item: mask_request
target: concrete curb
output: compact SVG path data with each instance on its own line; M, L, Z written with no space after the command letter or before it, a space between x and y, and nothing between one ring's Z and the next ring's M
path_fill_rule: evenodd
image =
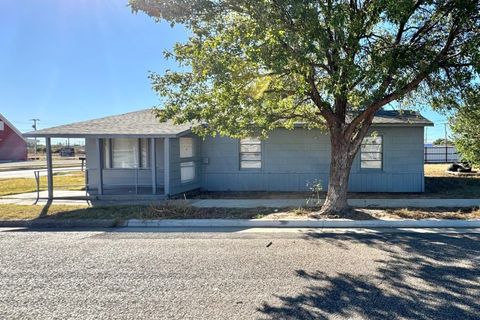
M181 219L147 220L130 219L123 222L109 219L50 219L49 218L34 220L8 220L0 221L0 227L52 228L99 228L122 227L168 228L218 228L226 227L241 228L480 228L480 219L464 220L449 220L431 219L417 220L409 219L387 220L360 220L338 219L324 219L320 220L310 219L280 219L276 220L270 219Z
M324 219L320 220L308 219L275 220L259 219L192 219L176 220L172 219L158 220L142 220L133 219L125 221L124 226L129 227L208 227L212 228L217 227L226 227L253 228L257 227L266 228L270 227L275 228L281 227L290 228L480 228L480 219L464 220L445 220L433 219L417 220L409 219L387 220L359 220L337 219Z

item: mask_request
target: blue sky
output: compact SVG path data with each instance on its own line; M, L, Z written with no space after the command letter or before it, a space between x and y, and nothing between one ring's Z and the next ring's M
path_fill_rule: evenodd
M133 14L127 6L127 0L0 0L0 110L21 132L30 131L32 118L39 118L38 128L43 128L151 107L158 104L158 99L151 89L147 76L149 70L161 73L166 69L176 68L174 61L164 61L162 53L165 49L170 49L175 42L186 40L186 31L180 27L171 28L168 24L155 22L144 14ZM434 128L428 128L428 141L443 136L443 125L437 123ZM422 113L434 122L444 122L446 118L436 113L424 111Z

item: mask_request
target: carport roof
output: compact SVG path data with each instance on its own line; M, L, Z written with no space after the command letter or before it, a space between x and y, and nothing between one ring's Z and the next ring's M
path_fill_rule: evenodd
M69 124L25 133L23 137L73 137L77 138L98 137L125 137L129 136L142 137L177 137L190 132L191 124L174 125L171 121L160 123L153 113L151 108L138 111L96 119ZM415 111L382 110L377 112L373 121L373 125L405 126L430 126L434 124Z
M29 132L24 134L25 137L76 137L80 138L89 137L119 137L123 136L150 137L175 137L190 132L191 124L175 125L171 121L160 123L153 113L151 108L143 110L116 115L64 125Z

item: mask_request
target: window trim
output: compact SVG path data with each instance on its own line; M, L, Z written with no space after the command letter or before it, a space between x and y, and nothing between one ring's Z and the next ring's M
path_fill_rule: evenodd
M247 138L254 139L255 139L259 141L259 143L247 143L245 144L255 145L259 144L260 148L260 152L242 152L241 150L242 144L242 140L244 139L239 139L238 142L238 167L240 171L262 171L264 166L263 161L263 152L264 148L263 141L261 140L257 137L249 137ZM242 165L242 161L249 162L253 162L260 161L260 167L258 168L243 168ZM256 153L260 153L260 160L242 160L242 154L258 154Z
M373 136L370 135L363 138L360 148L359 166L361 171L383 171L384 169L384 139L383 135L379 135ZM380 145L381 151L379 152L363 152L362 150L362 146L365 145L371 145L375 146ZM380 160L362 160L362 155L363 153L376 154L380 154ZM381 164L379 168L368 168L362 167L362 161L369 162L380 161L380 165ZM378 136L381 140L380 144L374 144L370 143L368 144L364 144L364 139L367 138L377 138Z
M196 180L197 176L197 168L195 161L191 160L193 161L182 161L180 164L180 180L181 184L185 184L190 183ZM182 171L182 167L187 168L193 168L193 178L185 180L182 180L181 171ZM190 164L190 163L192 164L187 166L186 164ZM185 166L182 166L183 165Z

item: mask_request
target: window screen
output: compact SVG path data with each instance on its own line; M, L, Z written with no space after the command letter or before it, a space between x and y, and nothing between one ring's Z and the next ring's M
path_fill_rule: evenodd
M361 147L361 169L382 169L383 163L383 142L382 136L377 136L373 137L364 137Z
M261 141L257 138L248 138L240 140L240 169L260 169L262 165L261 160L261 154L262 150Z
M193 161L188 161L190 162L182 162L180 166L181 172L181 181L182 183L191 181L195 179L195 165Z
M179 138L180 150L180 158L187 158L192 157L194 156L193 143L193 138Z

